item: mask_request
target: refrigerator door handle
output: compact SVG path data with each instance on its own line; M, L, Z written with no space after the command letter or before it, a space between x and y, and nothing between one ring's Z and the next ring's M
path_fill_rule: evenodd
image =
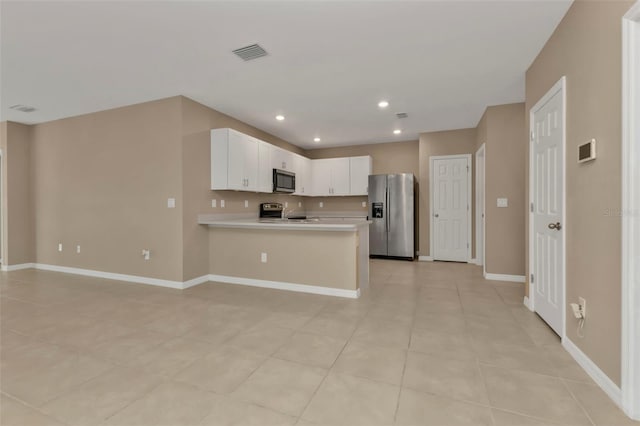
M389 222L389 215L390 211L389 202L389 190L388 186L385 190L385 228L386 232L389 232L389 227L390 229Z

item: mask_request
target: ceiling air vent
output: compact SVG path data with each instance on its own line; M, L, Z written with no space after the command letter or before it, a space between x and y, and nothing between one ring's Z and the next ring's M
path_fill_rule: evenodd
M398 112L400 113L396 113L397 118L400 119L407 118L408 116L409 115L405 112Z
M9 107L12 109L27 113L32 112L36 110L36 108L30 106L18 104L14 105Z
M267 55L267 53L262 47L257 44L252 45L241 48L233 50L235 54L245 61L256 59Z

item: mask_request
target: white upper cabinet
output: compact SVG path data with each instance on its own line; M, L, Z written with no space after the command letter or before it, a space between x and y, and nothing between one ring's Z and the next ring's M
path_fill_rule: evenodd
M272 146L272 159L271 163L273 168L278 169L289 171L293 171L294 165L293 166L294 160L293 153L291 152L275 146Z
M273 146L270 144L263 141L258 141L258 159L259 163L258 168L258 191L261 192L269 193L273 192L273 172L271 155Z
M312 160L312 169L313 195L318 196L326 196L349 195L350 191L350 172L349 157L345 158L334 158L328 159Z
M232 190L262 192L269 193L273 192L273 168L296 173L296 187L294 195L307 196L329 196L368 195L368 177L372 170L372 160L370 156L336 158L312 160L229 128L211 129L211 190Z
M311 181L311 160L298 154L293 153L293 172L295 173L296 183L296 188L294 195L308 196L312 194Z
M368 195L368 177L372 172L372 156L362 156L358 157L349 157L350 165L350 195Z
M254 138L231 129L213 129L211 133L211 189L218 190L226 189L241 190L257 190L258 140Z

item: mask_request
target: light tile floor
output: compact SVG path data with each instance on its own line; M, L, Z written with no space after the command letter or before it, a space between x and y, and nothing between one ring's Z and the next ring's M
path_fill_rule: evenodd
M215 283L208 283L183 291L27 269L0 274L1 412L0 422L3 426L54 425L92 426L185 425L550 425L640 425L627 419L562 348L558 338L538 317L523 307L523 285L482 280L480 267L463 264L371 260L371 285L359 300L352 300Z

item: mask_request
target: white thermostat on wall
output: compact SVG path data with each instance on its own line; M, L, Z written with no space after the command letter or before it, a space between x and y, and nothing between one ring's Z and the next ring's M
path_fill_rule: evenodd
M596 158L596 139L592 139L585 143L578 146L578 163L588 162Z

